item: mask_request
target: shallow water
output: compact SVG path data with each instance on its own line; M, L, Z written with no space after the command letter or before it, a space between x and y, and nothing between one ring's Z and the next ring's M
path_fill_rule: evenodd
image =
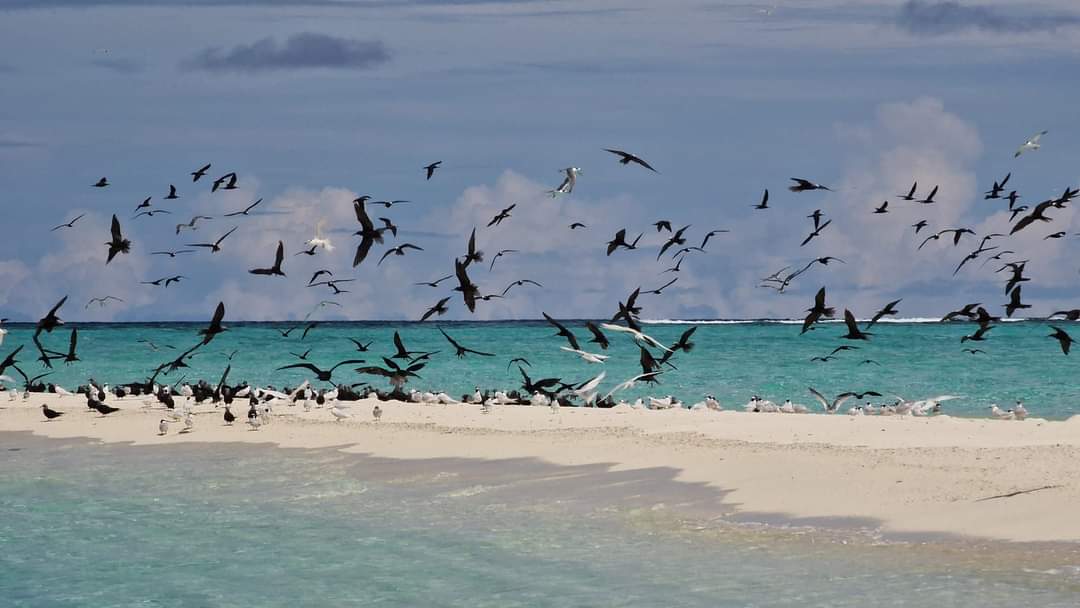
M666 470L611 473L605 466L559 467L531 461L396 461L336 452L222 444L167 447L137 447L44 439L6 432L0 442L0 585L6 606L733 606L1076 606L1080 599L1080 552L1070 546L989 545L963 541L885 542L869 533L733 524L723 520L722 492L672 481Z
M1075 382L1078 360L1062 355L1045 322L1000 323L985 342L960 344L961 337L974 331L972 323L879 323L873 330L873 339L827 363L810 363L811 357L825 355L842 343L843 324L828 323L800 337L798 325L769 323L701 324L693 337L697 347L672 359L678 369L665 371L659 387L644 386L622 393L627 398L671 394L690 404L712 393L728 408L741 406L756 394L779 403L787 399L816 406L806 387L812 386L829 395L847 391L877 390L891 400L894 394L913 400L947 394L964 396L945 404L946 413L982 417L991 402L1007 406L1022 398L1033 415L1060 420L1080 412L1080 383ZM469 347L498 355L457 359L433 324L381 322L323 323L302 340L302 326L285 339L276 331L296 324L227 324L230 328L189 361L191 367L164 378L172 383L184 376L216 382L227 364L233 365L229 381L292 386L312 377L309 371L274 369L298 361L292 354L312 349L308 359L324 369L344 359L359 358L381 366L381 356L393 354L392 334L399 330L409 351L440 351L408 388L445 391L456 397L476 388L519 389L522 377L508 362L515 357L526 357L532 365L525 369L533 379L557 377L581 382L604 370L608 373L602 392L640 372L638 347L627 337L609 333L611 358L603 365L589 365L558 348L567 344L544 322L518 321L514 322L458 322L441 324L455 339ZM170 323L166 324L79 324L79 351L82 361L68 367L57 363L53 374L44 379L71 388L91 377L103 382L119 383L146 379L157 365L178 356L164 344L186 349L198 342L198 324ZM22 356L28 374L40 373L28 325L13 325L0 354L26 343ZM673 343L689 325L678 323L648 324L645 331L665 343ZM335 382L366 382L388 388L384 378L357 375L350 364L339 369ZM567 322L585 350L601 353L580 321ZM66 351L68 334L64 328L45 338L50 349ZM368 353L357 353L348 337L375 342ZM156 353L138 340L150 340L163 349ZM970 355L961 348L975 346L987 353ZM867 358L879 364L861 364Z

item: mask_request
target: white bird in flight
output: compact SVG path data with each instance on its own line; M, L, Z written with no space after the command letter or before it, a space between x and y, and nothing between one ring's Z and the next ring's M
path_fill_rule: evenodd
M633 337L635 341L644 342L652 346L668 352L674 352L669 349L653 338L637 330L627 327L602 322L601 327L610 331L629 333Z
M566 175L566 176L561 184L555 189L549 191L553 198L560 194L567 194L571 193L576 183L577 176L583 172L579 167L569 167L562 170Z
M306 241L305 245L312 247L322 247L328 252L333 251L334 247L329 239L324 238L322 231L325 224L325 220L321 220L316 224L315 231L315 235L311 240Z
M1047 134L1048 130L1043 130L1030 138L1023 144L1019 148L1014 154L1014 158L1021 156L1024 152L1037 150L1042 146L1039 142L1042 136Z
M585 361L589 363L604 363L610 356L591 353L563 346L562 345L561 349L565 351L577 354Z
M579 388L572 391L584 400L586 404L590 405L595 401L597 394L596 389L606 376L606 372L601 372L599 375L590 380Z

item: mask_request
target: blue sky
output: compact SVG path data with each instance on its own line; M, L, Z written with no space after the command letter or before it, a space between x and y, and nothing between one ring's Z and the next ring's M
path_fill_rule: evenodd
M633 287L662 285L671 260L654 261L663 238L648 226L659 218L690 225L690 245L712 228L733 230L711 241L708 254L688 256L671 291L644 301L646 318L798 316L821 285L828 285L832 302L867 317L886 301L903 297L902 317L933 316L976 300L995 306L1006 302L994 264L951 272L976 241L917 249L910 223L927 218L932 228L971 226L981 234L1008 228L1004 202L982 201L981 192L1010 171L1023 203L1034 204L1080 182L1080 144L1076 138L1080 12L1070 3L823 1L760 3L601 1L231 2L129 1L0 1L0 226L0 317L35 319L64 294L72 295L65 317L72 320L204 319L221 299L234 319L300 318L330 292L302 287L316 268L357 280L324 317L415 319L449 290L412 286L450 273L473 225L483 250L522 249L472 274L484 293L499 292L512 280L530 277L545 286L482 304L474 317L454 298L448 318L594 317L608 315ZM1000 244L1031 260L1024 296L1037 315L1080 304L1077 222L1068 208L1049 223ZM383 247L355 271L350 266L356 226L349 201L360 193L415 202L371 214L390 216L403 230L389 245L411 242L425 248L375 266ZM785 295L756 287L761 276L826 254L849 262L807 272ZM146 254L213 238L239 225L222 253L171 260ZM104 266L109 217L116 212L134 243L132 254ZM213 176L236 170L241 189L213 195L186 175L209 161ZM334 252L293 258L320 218L333 226ZM641 250L605 257L603 244L620 228L646 233ZM253 278L245 270L270 264L278 238L286 242L288 279ZM920 207L894 199L917 179L921 186L940 184L939 205ZM574 194L554 200L544 194L570 165L585 169ZM660 170L659 174L617 164L608 147L638 152ZM818 240L799 248L817 207L835 222ZM792 175L831 185L837 192L792 194L785 189ZM233 222L219 217L262 197L265 214ZM131 220L135 206L148 196L173 214ZM1044 149L1013 159L1015 147L1044 128ZM197 213L216 218L178 238L174 226ZM137 284L174 274L190 277L167 291ZM494 213L515 202L514 216L495 229L483 228ZM126 301L85 309L85 301L108 293ZM428 183L419 167L441 158L445 167ZM49 228L86 212L74 229L50 233ZM773 194L768 211L751 210L766 187ZM892 213L876 217L869 212L887 198ZM162 201L169 184L177 184L181 200ZM104 174L114 184L105 190L88 187ZM1043 240L1057 230L1069 231L1067 239ZM587 230L568 231L572 221L586 222Z

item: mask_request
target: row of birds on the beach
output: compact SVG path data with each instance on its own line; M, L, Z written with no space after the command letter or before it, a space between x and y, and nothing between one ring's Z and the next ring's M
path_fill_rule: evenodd
M677 282L681 264L689 255L705 253L710 239L728 231L716 228L703 234L699 245L688 245L690 225L675 228L669 220L658 220L652 225L657 234L667 233L656 260L668 253L674 265L659 273L676 275L655 289L636 289L622 301L608 323L584 323L593 343L602 351L609 347L608 333L626 334L638 347L642 374L617 386L628 388L639 382L658 383L665 368L674 369L673 356L691 351L694 326L668 346L644 333L639 322L642 308L637 301L641 295L659 295ZM1053 209L1064 209L1080 192L1067 187L1062 195L1040 203L1013 224L1009 233L984 234L978 247L961 261L954 273L985 254L984 264L995 260L1003 263L997 272L1011 272L1004 289L1009 301L1003 305L1007 317L1031 306L1021 302L1022 283L1032 280L1024 274L1027 260L1005 259L1017 253L989 243L994 239L1005 238L1032 226L1054 221L1047 214ZM467 309L474 313L478 304L505 297L513 288L544 287L531 279L517 279L500 291L485 294L469 275L474 265L483 263L485 254L477 243L477 228L473 228L466 242L464 254L453 259L453 274L415 285L438 288L443 281L455 279L453 290L423 313L421 322L446 313L455 291ZM390 209L408 200L378 200L364 194L351 202L360 229L353 233L359 239L352 262L354 268L364 263L375 244L383 244L387 234L397 237L398 227L390 217L378 217L379 227L368 214L368 205ZM362 365L353 371L387 378L397 391L438 353L407 351L399 334L394 333L394 354L382 358L383 365ZM66 351L50 349L40 340L64 323L58 315L66 296L37 322L32 338L42 366L50 370L54 361L77 363L77 329L72 329ZM187 366L187 360L224 330L225 304L220 302L197 343L151 371L148 383ZM990 314L980 303L970 303L942 319L976 322L977 330L960 341L984 342L1000 318ZM570 391L581 391L596 379L567 383L550 377L533 383L524 370L528 360L514 358L523 377L522 388L529 394L540 392L551 398ZM761 285L783 292L816 265L826 267L832 262L846 263L831 255L812 259L797 270L786 267L763 279ZM885 316L898 315L899 298L882 307L861 327L850 310L844 309L845 341L871 340L870 328ZM544 312L544 318L568 344L560 348L591 364L603 364L608 355L583 349L574 331ZM804 320L800 334L817 329L820 323L835 316L836 308L826 304L826 287L819 288ZM279 369L305 369L315 380L332 384L335 372L343 366L367 364L365 359L347 359L328 367L304 360ZM152 255L174 258L204 249L212 255L224 251L226 240L240 228L236 225L211 242L185 243L186 249L154 251ZM985 192L985 200L1007 199L1013 220L1029 209L1016 203L1021 198L1014 189L1005 194L1011 172ZM105 264L131 251L132 243L124 235L118 216L113 214ZM326 286L335 296L349 292L339 286L358 279L335 277L329 269L317 270L307 283L308 287ZM298 255L314 256L335 251L320 222ZM970 227L943 228L924 239L916 250L945 237L957 247L965 236L978 237ZM630 240L624 227L606 245L606 255L637 249L644 232ZM250 269L252 275L284 277L284 241L278 241L272 266ZM935 186L919 197L917 180L899 199L923 205L938 205L939 187ZM568 166L562 182L548 192L554 197L572 193L583 170ZM17 364L21 345L0 362L0 375L9 367L22 375L27 386L39 385L44 374L31 379ZM832 221L819 209L810 215L814 227L800 245L822 238ZM467 346L441 328L439 330L457 357L496 355ZM616 149L604 149L617 156L620 164L639 166L654 173L659 172L640 156ZM210 192L238 190L238 173L229 171L211 182ZM833 191L829 187L804 178L792 178L791 192ZM423 248L411 242L386 248L378 262ZM153 207L150 196L135 208L133 219L170 211ZM512 216L516 203L499 210L484 228L495 229ZM1074 339L1058 326L1051 335L1067 355ZM197 230L200 222L214 218L197 214L189 222L176 225L176 234ZM242 209L226 213L222 217L241 218L256 214L262 198ZM166 288L185 279L185 275L172 275L143 283ZM305 317L303 337L319 324L309 317L321 307L341 304L327 299ZM588 405L604 400L595 385L578 394ZM1025 142L1016 155L1039 149L1043 132ZM843 345L813 361L828 362L845 350L857 350L855 346ZM442 166L442 160L422 167L426 181L431 179ZM209 174L211 163L190 172L194 184ZM104 306L121 298L105 294L86 303ZM489 273L500 258L519 252L508 249L497 252L490 260ZM1079 309L1054 313L1072 322L1080 318ZM181 198L175 185L169 185L166 201ZM768 210L769 190L754 209ZM916 236L930 224L924 219L913 226ZM52 230L73 229L80 216ZM873 210L876 215L889 213L887 202ZM101 189L111 185L106 177L92 185ZM978 355L982 350L973 348L964 350ZM573 223L571 229L585 228L584 224ZM1046 238L1065 236L1059 231ZM287 339L292 328L281 333Z

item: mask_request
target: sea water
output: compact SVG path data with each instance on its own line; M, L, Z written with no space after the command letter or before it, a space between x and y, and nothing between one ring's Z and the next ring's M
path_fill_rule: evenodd
M870 341L847 341L843 323L825 323L801 336L799 324L779 322L674 322L647 323L643 330L665 344L672 344L684 330L697 326L692 352L676 354L656 385L640 385L619 395L630 400L645 395L671 395L691 404L712 393L727 408L743 406L754 394L778 402L787 399L816 406L808 386L830 396L843 392L873 390L884 395L874 402L893 402L897 396L912 400L947 395L962 397L945 403L946 414L983 417L992 402L1008 407L1021 398L1033 415L1059 420L1080 413L1080 352L1064 356L1045 321L999 323L983 342L960 342L977 327L969 323L900 322L876 324ZM532 379L555 377L570 383L582 382L605 370L601 393L640 373L639 348L627 335L607 331L611 346L606 352L591 342L582 320L564 322L577 336L583 350L610 355L605 364L589 365L573 354L558 349L568 343L543 321L451 322L437 324L464 346L496 355L458 357L432 321L425 323L377 322L328 322L319 324L303 339L304 323L226 323L229 329L189 360L190 367L160 378L163 382L204 379L216 384L227 365L232 365L228 381L293 386L314 376L309 370L278 370L309 350L307 360L324 370L346 359L364 359L367 365L383 365L382 357L394 354L393 333L399 332L408 351L438 351L405 389L444 391L455 397L480 389L520 389L522 378L512 359L523 356L530 364L521 366ZM156 323L152 324L78 324L80 362L70 365L59 363L43 381L58 383L70 389L92 377L99 382L122 383L144 380L159 366L200 341L198 323ZM31 325L9 325L10 333L0 351L0 356L25 343L20 359L28 376L49 372L36 362ZM389 388L385 378L354 373L358 363L339 367L332 380L343 383L368 382L379 388ZM66 352L69 333L67 326L41 338L49 349ZM858 348L840 352L829 363L811 362L812 357L825 356L842 344ZM357 352L349 337L372 344L368 352ZM278 332L296 326L286 339ZM964 347L985 351L970 355ZM1072 322L1055 323L1068 330Z
M0 605L11 607L134 607L459 606L463 607L666 606L750 606L1075 607L1080 601L1080 553L1072 546L984 544L954 539L889 540L815 529L723 523L721 493L673 480L662 471L610 471L603 466L561 467L525 460L485 461L456 460L398 461L337 452L229 444L157 446L104 445L82 440L50 440L17 433L0 433Z

